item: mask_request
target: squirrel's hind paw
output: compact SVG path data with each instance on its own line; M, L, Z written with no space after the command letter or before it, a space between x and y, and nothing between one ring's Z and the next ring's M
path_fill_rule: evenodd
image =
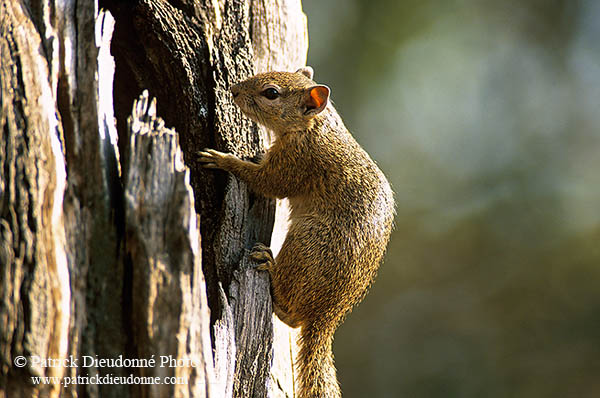
M261 243L257 243L253 248L250 254L250 259L258 263L256 269L261 270L268 270L274 265L274 260L272 252L270 248L265 245Z

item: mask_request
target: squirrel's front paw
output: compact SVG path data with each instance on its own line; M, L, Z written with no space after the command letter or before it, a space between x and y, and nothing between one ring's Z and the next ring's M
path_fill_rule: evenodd
M211 149L206 149L203 151L196 152L199 156L199 162L204 163L203 167L209 168L226 169L226 162L227 158L231 157L232 155L224 153Z

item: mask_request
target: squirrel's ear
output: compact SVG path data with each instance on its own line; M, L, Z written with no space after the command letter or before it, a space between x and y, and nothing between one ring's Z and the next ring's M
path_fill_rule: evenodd
M329 98L330 90L327 86L323 85L317 85L307 89L307 93L305 101L305 106L306 108L304 112L305 115L315 115L321 112L326 106Z
M296 71L296 73L300 73L306 76L307 78L312 79L314 75L314 71L312 67L308 66L300 68Z

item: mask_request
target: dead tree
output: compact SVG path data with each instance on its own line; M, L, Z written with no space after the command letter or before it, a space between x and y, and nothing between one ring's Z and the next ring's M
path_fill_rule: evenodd
M267 134L245 118L233 104L227 88L232 84L260 71L293 70L305 64L307 47L306 21L299 0L206 1L202 0L73 1L0 0L0 263L0 397L280 397L293 395L293 333L272 317L268 275L253 270L246 253L257 240L269 244L276 215L274 202L250 193L244 184L224 173L202 170L196 162L196 152L208 146L250 159L260 156L269 141ZM282 223L275 222L278 236L284 234Z

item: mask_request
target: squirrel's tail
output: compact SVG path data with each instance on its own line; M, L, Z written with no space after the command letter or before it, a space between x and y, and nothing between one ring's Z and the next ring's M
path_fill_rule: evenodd
M341 393L340 388L337 381L332 348L334 330L320 328L318 323L310 323L302 326L300 337L300 344L299 355L297 360L299 391L298 398L341 398Z

